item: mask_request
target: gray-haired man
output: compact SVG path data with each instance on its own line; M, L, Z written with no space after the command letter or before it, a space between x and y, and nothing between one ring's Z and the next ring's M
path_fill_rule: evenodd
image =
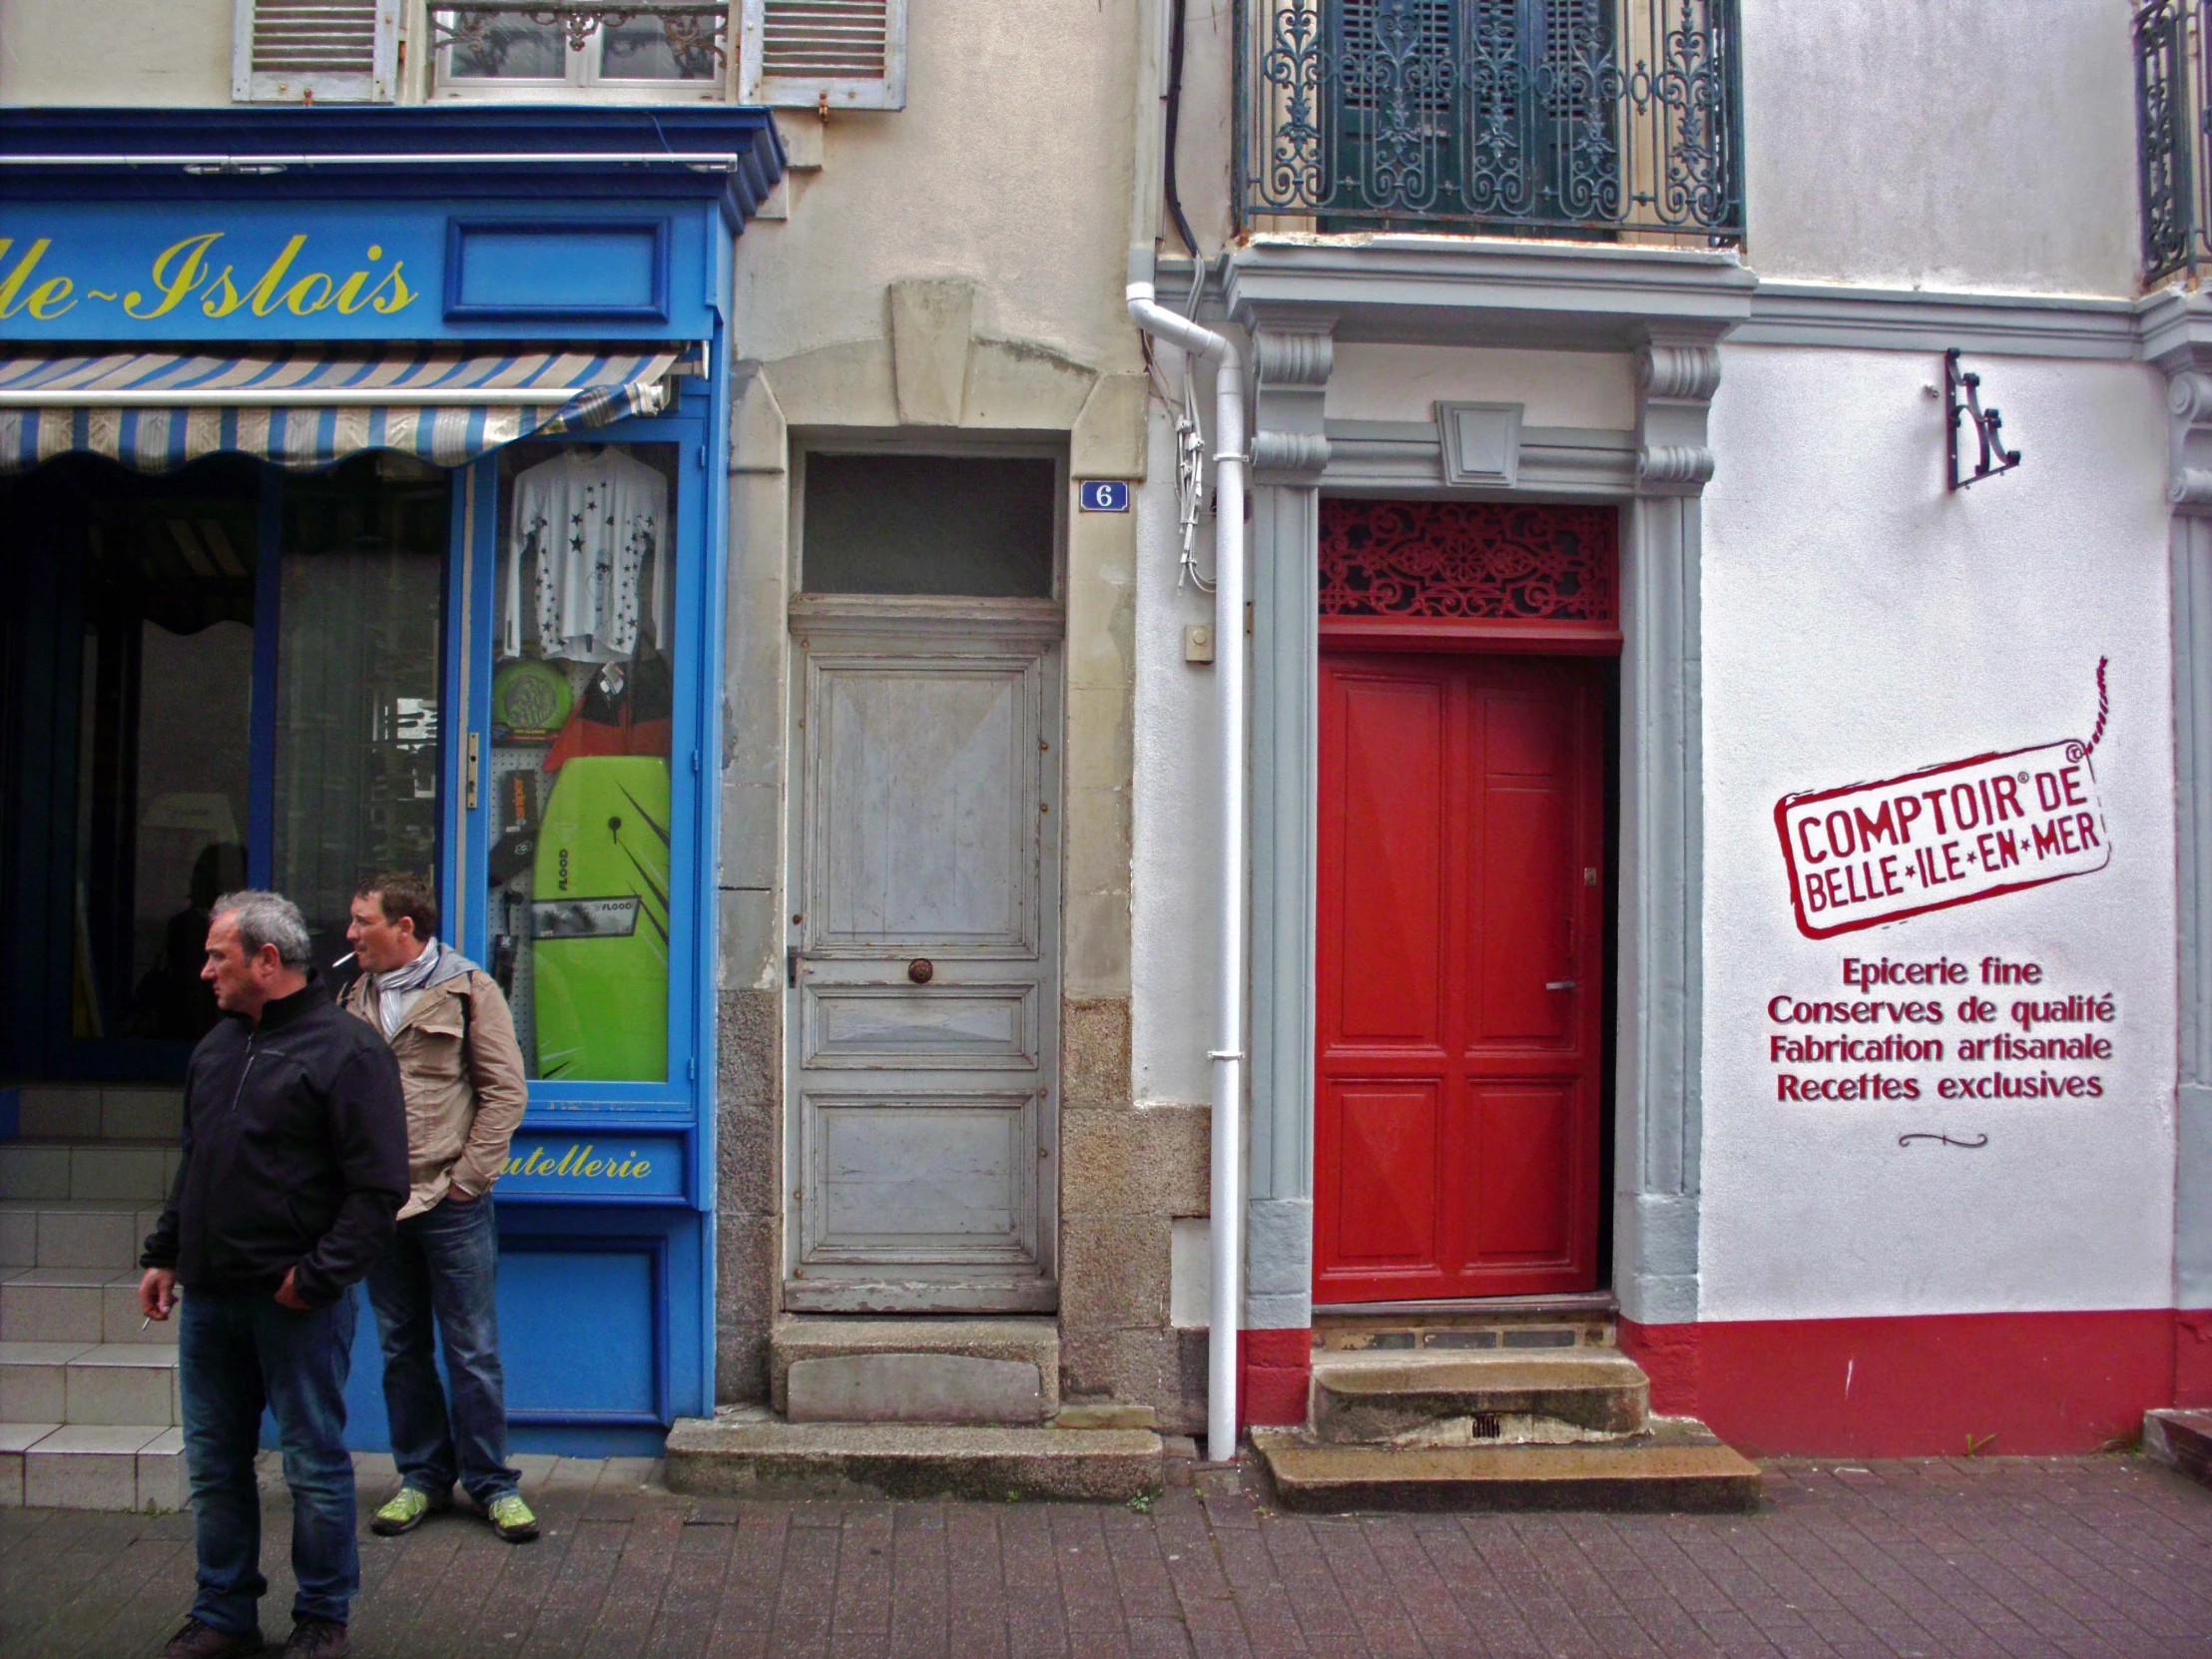
M274 892L244 891L219 897L212 913L203 972L227 1016L195 1049L187 1074L182 1169L142 1258L141 1307L150 1318L167 1320L183 1286L180 1363L185 1441L196 1525L199 1591L190 1618L165 1651L169 1659L222 1659L261 1652L260 1502L253 1466L264 1405L275 1413L293 1504L291 1558L297 1587L287 1657L337 1659L345 1653L349 1604L358 1587L353 1469L343 1444L344 1398L356 1310L351 1289L390 1240L395 1212L409 1191L406 1121L397 1064L375 1029L338 1011L308 962L308 933L297 907Z

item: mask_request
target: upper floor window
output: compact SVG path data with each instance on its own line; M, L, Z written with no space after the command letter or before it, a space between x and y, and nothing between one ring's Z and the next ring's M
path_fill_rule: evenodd
M1743 232L1740 45L1736 0L1237 0L1239 162L1236 173L1240 223L1251 229L1473 231L1643 241L1736 242Z
M729 97L730 7L726 0L489 0L483 4L430 9L435 49L435 89L439 96L532 99L580 95L618 101L716 101Z
M2143 0L2134 11L2134 29L2141 226L2145 282L2155 282L2178 272L2198 273L2212 253L2212 129L2206 117L2212 110L2212 29L2208 29L2206 0Z

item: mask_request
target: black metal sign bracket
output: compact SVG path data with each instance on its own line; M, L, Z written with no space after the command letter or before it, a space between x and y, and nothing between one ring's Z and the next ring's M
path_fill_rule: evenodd
M1979 398L1980 376L1960 370L1960 348L1952 347L1944 352L1944 383L1946 414L1948 475L1947 486L1953 492L2016 467L2022 459L2021 451L2003 449L2000 436L2001 416L1995 407L1982 408ZM1978 456L1970 474L1960 475L1960 421L1971 421L1978 443Z

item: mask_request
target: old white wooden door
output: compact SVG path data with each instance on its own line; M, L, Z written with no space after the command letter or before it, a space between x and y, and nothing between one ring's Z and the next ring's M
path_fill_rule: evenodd
M1060 607L1048 601L805 595L794 601L795 693L788 1050L786 1308L853 1312L1047 1311L1056 1307Z

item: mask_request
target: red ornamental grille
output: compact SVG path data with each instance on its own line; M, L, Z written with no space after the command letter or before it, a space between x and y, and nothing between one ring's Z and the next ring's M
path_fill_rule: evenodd
M1505 503L1368 501L1329 498L1321 504L1320 609L1323 616L1343 617L1552 620L1612 624L1617 620L1616 563L1617 512L1609 507L1534 506Z

